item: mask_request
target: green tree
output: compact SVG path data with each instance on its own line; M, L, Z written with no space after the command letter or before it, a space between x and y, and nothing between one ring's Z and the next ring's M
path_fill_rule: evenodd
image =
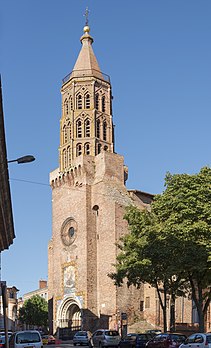
M48 304L46 300L40 296L38 295L34 295L36 296L33 296L29 299L25 301L22 308L20 308L19 313L19 320L23 323L30 325L33 325L43 327L47 327L48 325Z
M210 297L211 271L210 266L211 238L211 168L204 167L199 173L194 175L180 174L172 175L168 173L165 180L166 190L161 194L156 196L151 206L151 212L141 211L133 207L129 207L125 217L128 222L131 233L123 237L120 243L120 253L117 259L116 272L110 275L119 286L126 277L129 285L133 284L140 287L141 282L147 282L156 287L163 311L164 325L164 331L166 328L166 297L169 293L171 297L171 321L170 325L174 328L175 321L174 316L174 307L176 296L180 295L184 296L186 292L190 291L198 312L200 330L204 331L204 320L210 301ZM161 299L161 292L163 295Z

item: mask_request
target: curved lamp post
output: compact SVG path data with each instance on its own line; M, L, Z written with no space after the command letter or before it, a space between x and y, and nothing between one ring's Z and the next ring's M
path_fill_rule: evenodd
M16 159L12 160L8 160L7 163L16 162L19 164L27 163L31 162L35 160L35 157L31 155L25 155L27 156L20 157Z
M5 332L5 347L8 348L9 348L8 339L8 328L7 309L8 305L7 296L7 289L6 282L2 282L1 279L1 251L0 254L0 285L2 297L3 307L4 328ZM31 162L35 160L35 157L31 155L25 155L27 156L23 156L16 159L10 160L6 160L6 163L16 162L19 164L27 163Z

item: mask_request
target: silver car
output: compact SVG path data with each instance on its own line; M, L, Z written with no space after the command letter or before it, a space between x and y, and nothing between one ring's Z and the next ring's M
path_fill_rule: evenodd
M119 344L121 339L119 334L118 331L114 330L109 330L101 329L103 330L98 330L94 332L91 338L91 343L93 347L97 347L101 348L106 347L117 347Z
M183 343L178 347L181 348L211 348L211 333L196 333L194 334L193 334L186 339L185 343Z
M73 338L73 343L75 347L77 344L82 345L90 345L90 343L91 333L88 331L80 331L76 332Z

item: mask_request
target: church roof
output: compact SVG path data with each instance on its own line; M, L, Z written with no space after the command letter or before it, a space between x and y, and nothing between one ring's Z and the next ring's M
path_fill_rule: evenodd
M93 39L90 35L89 33L90 29L88 25L87 24L84 28L84 34L80 39L82 46L79 54L72 72L71 77L75 77L92 76L102 79L105 79L101 71L97 60L92 47Z

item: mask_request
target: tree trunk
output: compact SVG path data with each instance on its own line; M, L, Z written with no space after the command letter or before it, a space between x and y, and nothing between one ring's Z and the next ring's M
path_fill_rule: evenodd
M166 299L167 291L165 287L165 283L164 285L164 289L163 287L164 293L164 300L162 301L161 295L158 285L157 281L154 283L156 284L156 288L160 304L162 309L163 315L163 329L165 333L167 330L167 320L166 305L166 301L167 303Z
M199 321L199 332L204 332L204 321L203 302L203 290L200 283L195 281L190 277L190 281L192 290L192 297L195 303L197 310Z
M173 292L171 295L170 311L170 332L175 332L175 328L176 330L175 325L175 299L176 301L175 295Z

